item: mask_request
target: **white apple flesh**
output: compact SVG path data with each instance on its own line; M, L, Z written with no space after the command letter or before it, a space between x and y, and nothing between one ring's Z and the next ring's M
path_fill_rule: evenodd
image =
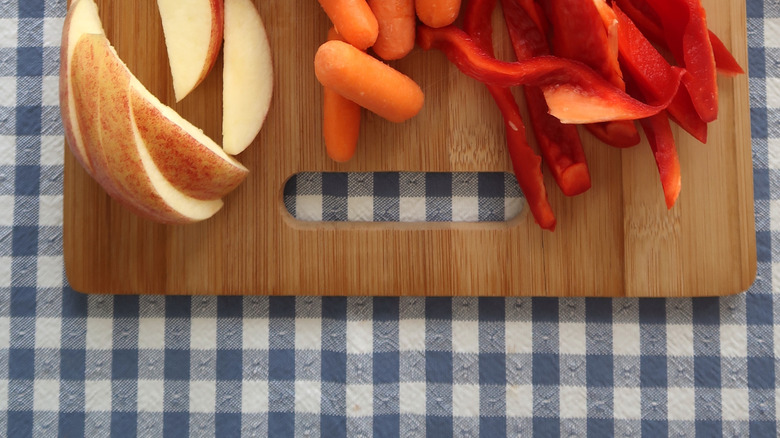
M270 45L259 13L252 0L225 0L223 63L223 148L228 154L235 155L246 149L253 141L261 129L270 108L273 86L273 72Z
M161 17L173 83L176 101L182 100L205 79L216 61L223 38L224 10L223 0L157 0L158 9Z

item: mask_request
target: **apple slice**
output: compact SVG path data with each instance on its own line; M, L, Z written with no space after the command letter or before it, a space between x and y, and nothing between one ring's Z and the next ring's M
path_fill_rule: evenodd
M158 9L161 17L173 83L176 101L180 101L199 85L208 74L216 61L223 38L224 0L157 0Z
M165 178L152 158L135 122L131 102L131 82L133 78L104 35L86 34L81 36L73 51L71 77L76 112L83 130L85 149L92 161L94 177L110 195L138 214L152 220L165 223L187 223L205 219L215 214L223 205L221 200L198 200L179 191Z
M228 154L235 155L245 150L258 134L269 111L273 88L273 69L269 42L259 13L251 0L225 0L223 67L223 148Z
M86 152L84 143L75 108L73 89L70 81L72 66L72 58L76 43L84 33L104 34L97 7L93 0L75 0L72 4L64 22L63 29L60 56L59 96L62 121L67 143L76 159L88 173L92 174L91 162Z

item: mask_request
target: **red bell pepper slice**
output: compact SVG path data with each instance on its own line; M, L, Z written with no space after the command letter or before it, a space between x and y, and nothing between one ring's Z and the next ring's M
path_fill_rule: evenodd
M628 16L615 4L614 10L618 19L618 26L620 61L626 76L630 76L643 95L654 100L661 99L666 91L666 87L673 86L677 79L672 67L665 59L652 45ZM673 120L702 143L706 143L707 135L707 126L698 115L685 88L680 87L677 95L667 109Z
M591 186L591 179L580 137L575 125L563 124L550 114L541 88L526 85L523 89L531 123L541 154L562 192L568 196L574 196L588 190ZM504 17L517 59L521 60L549 54L549 48L538 17L534 18L533 14L538 11L534 2L530 0L524 0L525 4L512 0L503 0L502 4Z
M544 229L554 230L556 222L552 209L549 203L541 169L541 158L535 154L526 139L526 130L517 104L509 88L486 85L502 113L506 130L506 137L508 150L512 163L515 175L536 222ZM497 0L469 0L465 6L464 21L464 29L473 39L476 44L488 54L493 55L491 14Z
M553 54L582 62L592 68L621 90L625 90L617 54L601 12L593 0L546 0L544 4L547 17L551 24ZM616 147L629 147L639 143L640 137L632 121L619 121L585 126L589 131L602 141Z
M716 65L718 72L727 76L734 76L746 73L745 72L719 37L715 33L710 30L709 34Z
M435 29L419 24L417 31L417 43L423 50L440 49L454 65L465 74L483 83L500 86L532 85L542 87L551 114L565 123L581 124L617 120L635 120L656 114L667 107L677 92L677 87L670 88L659 105L648 105L633 98L607 81L591 69L579 62L552 56L541 56L515 62L506 62L497 60L481 50L463 31L452 26ZM673 66L676 74L682 75L683 71Z

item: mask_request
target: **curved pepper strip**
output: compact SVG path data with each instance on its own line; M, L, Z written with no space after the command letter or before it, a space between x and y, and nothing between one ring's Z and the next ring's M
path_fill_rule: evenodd
M531 85L542 87L551 114L565 123L583 124L617 120L634 120L649 117L665 109L677 92L677 86L669 89L659 105L649 105L638 101L608 82L591 69L579 62L552 56L541 56L515 62L498 61L483 51L461 30L452 26L435 29L419 24L417 31L417 43L423 50L440 49L454 65L465 74L483 83L506 87L522 85ZM683 70L672 67L676 74L682 77Z
M533 131L543 158L564 195L573 196L583 193L591 187L591 179L580 137L575 125L563 124L550 114L541 88L526 85L523 89ZM549 54L549 47L537 18L533 16L535 3L529 0L524 4L514 0L502 0L503 12L508 31L517 59L521 60Z
M623 11L636 25L647 38L654 43L658 44L668 50L659 17L652 8L645 0L613 0L614 4L618 5ZM743 69L736 60L722 41L712 30L708 30L709 36L713 51L716 67L719 73L729 76L734 76L745 73Z
M652 45L628 16L616 4L614 10L618 18L618 27L620 59L625 75L630 77L644 96L654 100L661 99L668 87L672 86L677 79L672 67L665 59ZM684 87L680 87L676 96L666 110L674 121L702 143L706 143L707 137L707 124L702 121L695 109L688 93Z
M541 169L541 157L535 154L526 139L526 130L517 104L509 88L486 85L502 113L506 130L506 137L508 150L512 163L515 175L536 222L544 229L554 230L556 222L552 209L549 203ZM464 29L485 52L493 56L491 13L495 6L495 0L470 0L465 4L464 23Z

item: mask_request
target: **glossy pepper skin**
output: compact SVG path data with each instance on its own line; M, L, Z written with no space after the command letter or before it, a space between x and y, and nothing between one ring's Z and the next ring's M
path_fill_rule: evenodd
M515 62L498 61L483 51L461 30L451 26L435 29L420 24L417 34L417 43L423 50L440 49L457 68L467 75L483 83L500 86L534 85L542 88L551 114L565 123L592 123L616 120L634 120L651 116L666 108L677 92L677 87L670 88L658 105L650 105L640 102L614 86L582 63L552 56L541 56ZM682 76L683 71L672 66L674 73Z
M583 147L576 126L564 124L550 114L541 88L533 86L525 86L523 89L531 125L541 153L547 166L563 193L568 196L575 196L588 190L591 186L591 179ZM549 48L540 19L540 14L535 17L536 4L529 0L502 0L503 13L516 58L522 60L538 56L549 55Z
M528 143L526 137L526 130L517 104L509 88L490 85L486 85L498 106L503 116L506 130L506 137L508 150L516 178L527 201L536 222L544 229L554 230L556 222L552 209L549 203L541 169L541 159L533 150ZM472 38L477 45L488 54L493 56L491 15L497 0L470 0L465 4L464 19L464 29Z
M542 4L551 27L551 43L554 55L582 62L593 69L608 81L621 90L625 89L616 51L611 50L612 47L609 34L603 18L593 0L544 0ZM604 143L621 148L630 147L639 143L640 137L632 121L618 121L585 126L587 130Z
M619 50L621 64L625 75L631 78L642 95L652 100L661 99L668 87L672 86L677 79L672 67L644 36L634 23L616 4L614 8L618 20ZM701 119L695 109L688 93L684 87L680 87L676 96L666 109L673 120L694 137L703 143L707 141L707 125Z

